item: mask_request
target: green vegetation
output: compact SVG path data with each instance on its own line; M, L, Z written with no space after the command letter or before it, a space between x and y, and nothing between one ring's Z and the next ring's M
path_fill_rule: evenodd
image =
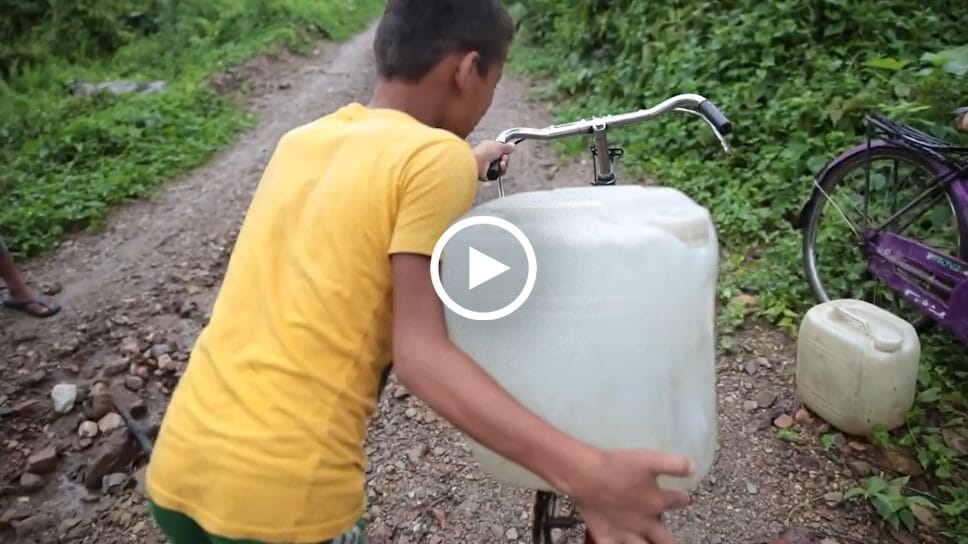
M69 1L0 0L0 119L0 232L14 251L28 256L54 247L67 231L97 225L111 204L144 194L157 184L200 163L232 142L236 134L253 122L240 105L210 89L209 77L258 53L283 47L304 53L317 38L343 39L380 12L382 0L119 0ZM68 89L74 81L95 83L122 79L148 83L159 79L169 83L164 92L149 94L74 96Z
M660 4L638 0L519 0L512 6L521 29L514 63L517 68L546 79L537 96L557 100L560 120L635 109L682 92L699 92L717 103L734 123L734 155L726 158L705 126L690 117L676 116L612 134L612 143L626 148L622 164L626 175L648 176L681 189L712 210L724 251L721 281L723 348L731 348L730 331L751 315L768 319L795 335L801 314L814 303L801 269L799 232L790 226L812 188L812 176L839 152L861 141L860 123L865 112L878 111L944 138L955 139L950 110L968 103L968 48L960 1L932 0L914 3L898 0L676 0ZM964 348L937 331L922 337L924 356L920 376L921 392L906 429L883 438L893 445L910 447L927 473L922 483L937 490L939 508L948 523L948 533L963 543L968 542L968 463L943 442L941 429L963 428L968 422L968 362ZM869 487L866 495L887 505L878 508L892 524L909 525L909 504L895 496L896 482L881 489ZM572 153L584 151L588 142L569 140L560 149Z

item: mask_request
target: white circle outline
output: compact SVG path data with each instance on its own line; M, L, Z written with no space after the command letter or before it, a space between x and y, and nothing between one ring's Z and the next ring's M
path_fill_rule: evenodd
M431 278L434 290L446 307L458 315L467 319L478 321L490 321L504 318L521 307L530 295L535 285L537 270L536 256L533 247L528 239L520 229L508 221L494 216L474 216L460 220L449 227L438 240L432 252L430 267ZM497 227L511 234L524 249L528 266L528 273L524 287L517 297L507 305L499 309L486 312L475 311L462 307L447 294L443 287L440 276L440 261L444 246L460 231L466 228L479 225L488 225Z

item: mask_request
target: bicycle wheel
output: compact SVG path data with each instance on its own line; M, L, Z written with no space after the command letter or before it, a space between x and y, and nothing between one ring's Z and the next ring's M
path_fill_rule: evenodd
M802 257L806 278L816 299L820 302L844 298L861 299L879 306L907 320L920 332L926 331L934 324L933 320L870 274L858 233L880 224L928 188L932 180L944 172L939 164L907 148L881 144L848 158L824 173L817 183L826 195L813 200L804 211ZM961 257L961 242L964 226L959 225L950 196L945 191L927 208L919 206L893 224L901 230L884 230L916 239L939 250Z

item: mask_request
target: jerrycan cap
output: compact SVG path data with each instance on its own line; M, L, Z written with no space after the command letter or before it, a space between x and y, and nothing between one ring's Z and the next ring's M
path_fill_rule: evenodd
M839 320L848 323L865 334L872 341L874 348L881 352L888 353L894 353L900 350L903 346L903 339L899 333L892 327L877 328L873 331L867 320L861 318L846 309L844 304L833 304L833 315Z

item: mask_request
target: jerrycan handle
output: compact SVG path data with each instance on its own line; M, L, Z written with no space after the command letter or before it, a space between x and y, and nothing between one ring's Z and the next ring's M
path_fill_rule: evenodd
M847 310L840 305L836 305L833 309L833 315L835 319L848 324L862 332L865 336L873 341L874 346L878 351L890 353L896 352L902 347L903 341L899 336L891 331L885 331L881 334L875 334L868 323Z

